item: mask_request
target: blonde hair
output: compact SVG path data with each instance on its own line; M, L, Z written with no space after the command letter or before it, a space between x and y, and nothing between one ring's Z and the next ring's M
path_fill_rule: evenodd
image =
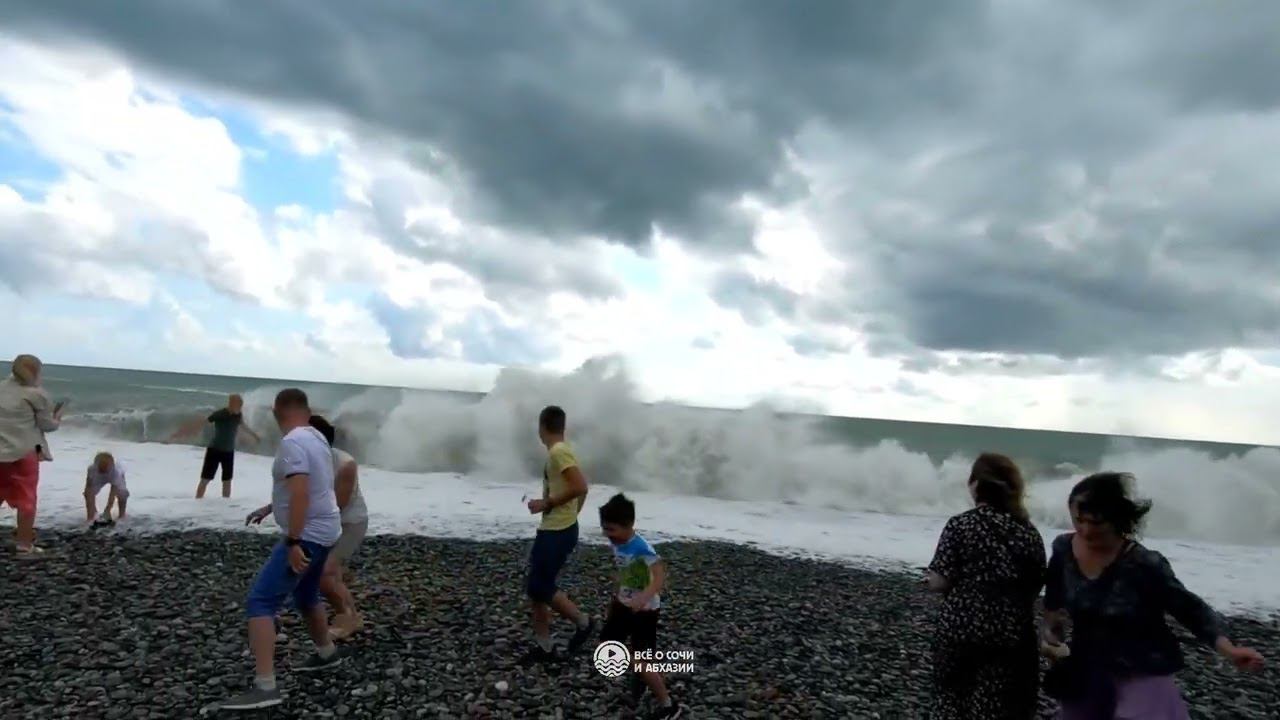
M38 384L42 368L42 363L36 356L28 354L20 354L13 359L11 366L11 374L19 383L25 386L34 386Z

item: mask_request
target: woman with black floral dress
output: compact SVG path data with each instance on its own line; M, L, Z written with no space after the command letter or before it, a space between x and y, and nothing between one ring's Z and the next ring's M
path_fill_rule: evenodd
M986 452L975 461L968 483L976 507L951 518L944 528L926 578L929 588L944 594L934 638L934 720L1027 720L1035 717L1038 697L1039 667L1034 605L1044 581L1046 553L1043 538L1030 522L1023 504L1024 482L1018 467L1006 456Z

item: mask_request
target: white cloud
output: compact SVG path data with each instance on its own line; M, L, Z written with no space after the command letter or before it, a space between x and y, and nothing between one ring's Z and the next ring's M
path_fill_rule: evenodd
M405 159L406 149L315 114L252 103L244 109L303 154L336 153L345 201L329 212L303 207L255 208L243 194L245 159L259 149L239 147L221 122L183 107L178 89L130 69L115 57L94 50L42 48L11 39L0 42L0 112L30 147L62 170L34 200L17 191L29 178L0 176L0 280L23 293L8 299L27 309L13 324L10 339L55 360L371 383L483 388L496 370L463 362L477 332L490 352L504 333L532 339L551 350L542 367L567 372L593 356L618 354L629 360L647 397L737 406L762 398L785 398L793 406L860 416L1275 441L1266 421L1280 397L1280 370L1241 350L1171 359L1150 377L1116 377L1094 372L1022 375L977 371L960 374L908 370L896 359L875 356L859 328L815 320L773 317L753 325L711 298L717 273L734 266L821 306L855 260L833 247L863 233L855 223L834 239L819 210L841 200L822 167L804 168L820 193L807 204L774 208L746 198L739 207L759 224L751 253L713 258L687 250L678 238L659 236L645 254L604 242L519 236L475 221L443 158L433 176ZM442 357L425 361L396 358L367 298L377 294L422 321L407 331ZM153 310L154 327L120 328L103 305L72 318L45 312L48 295L97 298ZM650 109L677 122L703 123L681 98L696 90L677 75L659 75L656 92L667 104ZM1068 246L1090 230L1088 215L1064 217L1047 235ZM907 225L922 207L899 205L889 194L866 205ZM214 291L214 307L184 301L171 286L173 279ZM790 340L801 333L841 352L803 355ZM262 307L291 318L286 329L264 327L253 314ZM924 167L956 149L934 149L917 158ZM1171 172L1154 160L1142 173Z

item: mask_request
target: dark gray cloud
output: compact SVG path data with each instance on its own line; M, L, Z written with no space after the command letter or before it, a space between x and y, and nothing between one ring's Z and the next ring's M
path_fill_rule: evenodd
M1024 5L1013 14L988 18L995 32L973 66L988 73L967 103L946 116L946 133L906 118L907 133L880 144L860 142L845 129L812 133L797 142L798 152L820 164L828 198L809 210L821 219L838 255L851 260L837 297L791 297L753 290L744 279L727 270L719 282L739 289L717 295L754 323L776 315L813 329L791 342L802 352L835 352L820 343L824 324L855 326L870 334L873 352L906 357L916 369L987 370L1016 374L1097 370L1110 373L1147 355L1167 355L1230 346L1280 346L1280 296L1272 280L1280 270L1280 220L1269 158L1280 152L1280 46L1270 40L1280 22L1280 4L1251 4L1220 14L1217 8L1175 2L1130 4L1118 15L1099 5ZM1019 358L940 361L938 351L1012 354Z
M0 8L0 21L11 31L50 37L75 35L117 47L145 65L237 92L330 109L443 152L458 163L478 211L517 228L558 236L598 235L634 244L645 244L656 226L698 242L742 243L751 237L730 204L744 193L793 193L798 187L783 162L785 142L816 115L865 114L868 127L879 127L897 111L934 112L963 97L963 82L938 60L941 50L981 31L981 3L906 1L881 8L872 3L813 2L798 10L713 1L691 5L674 0L604 4L588 0L560 0L544 3L426 3L289 0L232 7L207 0L140 0L129 11L68 1L16 0Z
M760 279L747 272L738 270L727 270L717 276L710 288L710 295L719 304L736 308L749 323L762 324L770 317L776 315L791 317L795 315L800 297L795 292L772 282Z
M1280 270L1280 220L1270 159L1280 153L1280 3L1217 4L1170 0L1125 3L849 2L763 3L563 0L539 4L272 1L229 8L211 0L138 0L131 10L62 0L11 0L0 7L0 20L11 33L102 41L150 67L223 89L342 112L353 120L448 157L470 212L528 236L573 241L597 235L642 247L656 226L697 247L742 251L751 229L732 203L746 192L808 208L850 270L837 295L806 297L729 270L710 288L715 298L758 324L776 315L816 329L792 338L793 347L811 353L836 352L823 325L854 326L869 334L872 350L936 367L937 351L1016 354L1028 358L1009 373L1069 366L1078 360L1172 354L1233 344L1280 345L1274 278ZM536 253L478 239L469 244L396 227L402 205L390 190L382 196L381 234L417 256L461 263L513 303L527 300L527 288L572 283L588 297L616 294L614 278L571 257L541 266ZM477 333L496 338L500 327L477 320ZM788 164L788 152L804 158L805 174Z

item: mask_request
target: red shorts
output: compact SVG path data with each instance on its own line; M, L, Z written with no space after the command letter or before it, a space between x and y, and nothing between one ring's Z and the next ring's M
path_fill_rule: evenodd
M39 463L37 453L33 452L16 462L0 462L0 504L7 504L21 512L34 513L36 509L39 474Z

